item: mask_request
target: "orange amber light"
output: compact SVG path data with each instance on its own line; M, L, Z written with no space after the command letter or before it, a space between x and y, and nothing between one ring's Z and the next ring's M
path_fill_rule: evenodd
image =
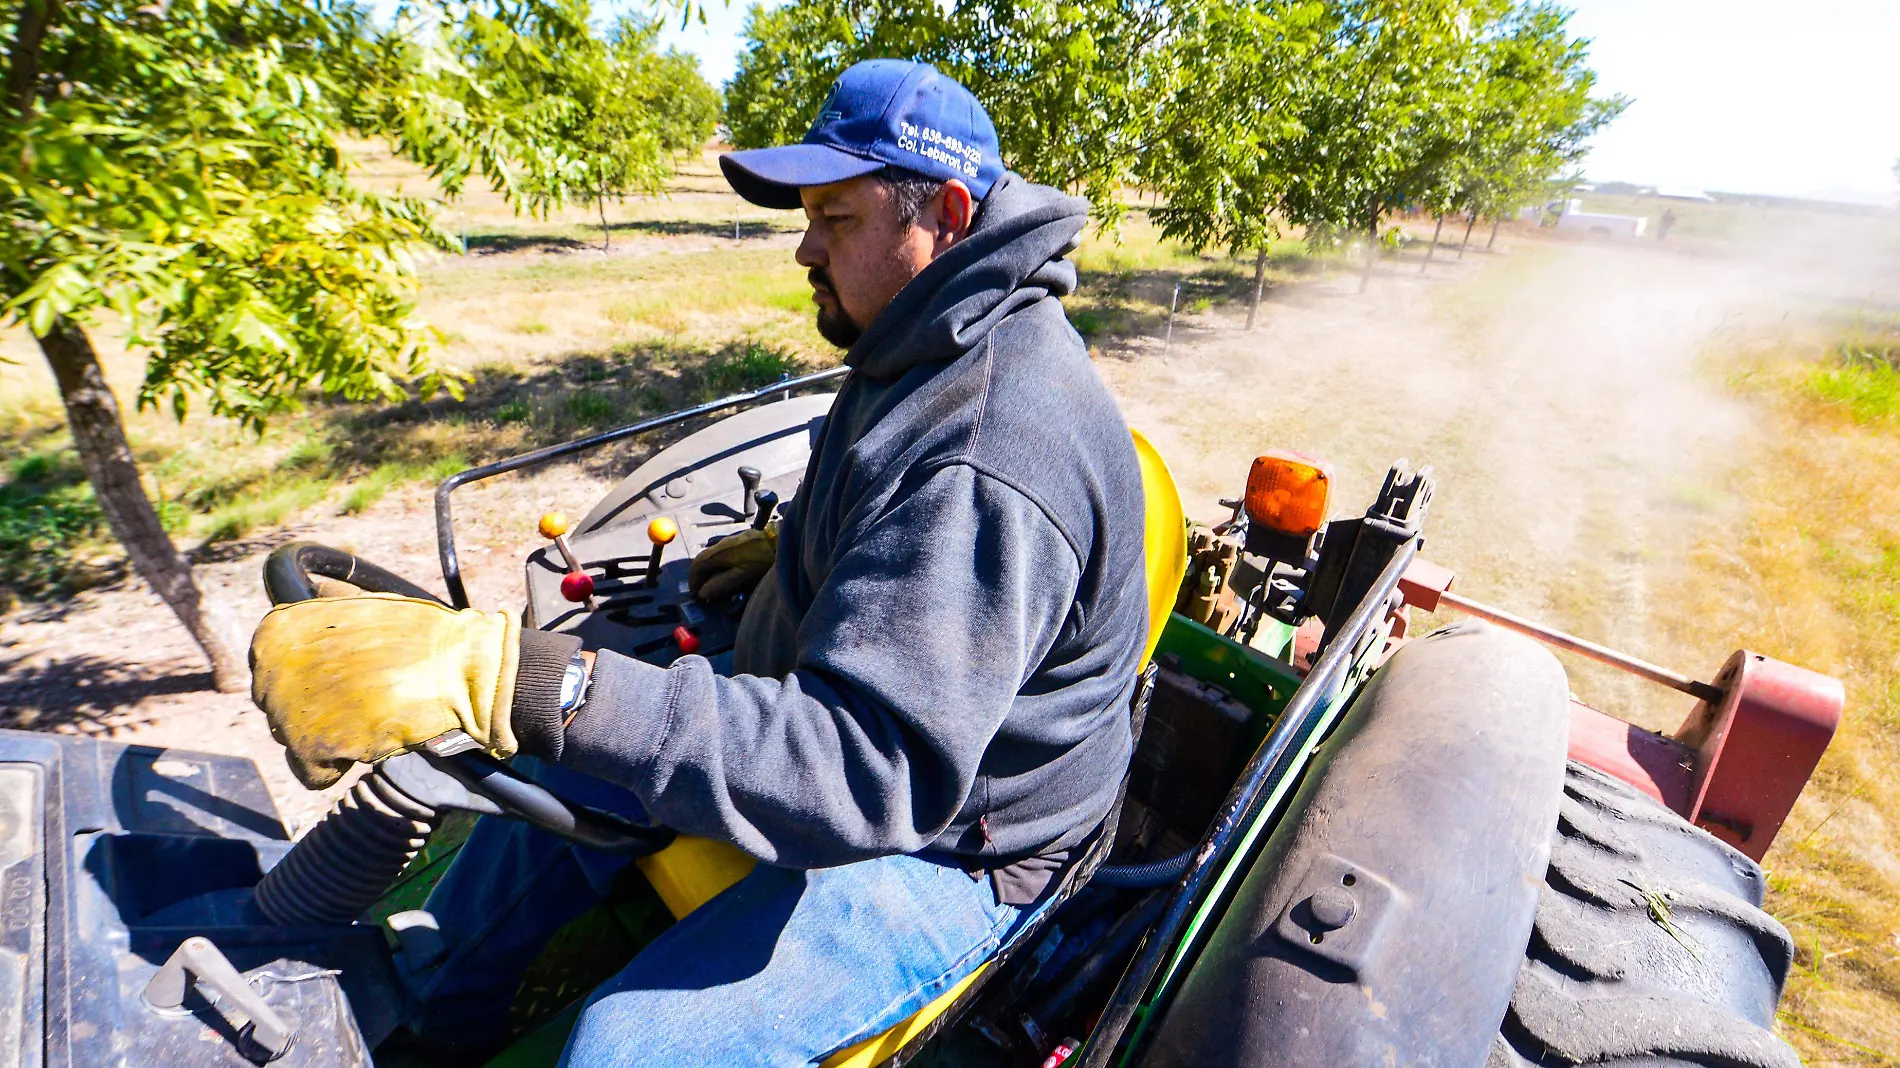
M1275 451L1254 459L1248 478L1245 497L1245 509L1250 522L1280 533L1309 539L1323 526L1327 517L1332 477L1329 468L1319 461L1295 453Z

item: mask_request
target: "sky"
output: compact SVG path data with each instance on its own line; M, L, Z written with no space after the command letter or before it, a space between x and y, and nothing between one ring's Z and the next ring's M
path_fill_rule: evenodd
M1631 107L1597 138L1585 170L1591 178L1801 196L1831 189L1886 195L1900 190L1893 168L1900 159L1900 0L1810 0L1802 5L1772 0L1571 0L1573 33L1591 40L1590 56L1604 90L1634 98Z
M1588 178L1793 196L1823 193L1891 198L1900 188L1893 171L1900 158L1900 0L1811 0L1799 5L1780 0L1571 0L1573 33L1591 40L1591 59L1602 91L1632 97L1632 106L1597 138L1585 168ZM740 47L746 2L709 0L706 26L669 27L664 42L697 54L707 78L717 84L731 77Z

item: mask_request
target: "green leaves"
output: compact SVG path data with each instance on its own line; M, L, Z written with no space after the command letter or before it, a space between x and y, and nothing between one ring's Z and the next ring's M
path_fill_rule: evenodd
M1170 91L1172 72L1167 43L1197 8L1154 0L1065 4L1042 0L972 0L946 8L930 0L801 0L770 10L754 6L746 24L748 48L727 91L725 119L736 144L746 147L792 142L801 138L836 76L861 58L898 56L929 62L964 84L983 101L998 129L1005 164L1034 180L1083 193L1093 201L1099 219L1113 219L1122 210L1117 190L1133 177L1154 122L1154 103Z
M688 59L653 55L651 28L626 22L609 38L591 32L585 0L534 0L406 5L392 29L379 29L348 0L173 0L159 8L127 0L66 0L31 56L26 106L0 114L0 316L45 335L61 319L86 324L109 312L150 356L139 403L167 406L182 418L198 396L215 412L257 427L311 389L352 398L394 398L407 389L456 388L425 356L434 334L414 314L415 267L423 256L461 250L458 239L438 228L429 202L358 187L340 138L345 131L387 138L454 191L477 173L527 210L543 211L568 199L656 189L674 152L709 136L716 102Z
M1592 101L1583 45L1567 37L1565 12L1537 3L1512 6L1497 0L1242 0L1208 4L1201 32L1180 46L1182 91L1164 107L1163 137L1143 168L1143 178L1167 194L1168 204L1154 213L1166 232L1198 248L1224 244L1234 251L1262 247L1279 219L1305 228L1311 240L1323 242L1340 233L1370 233L1387 212L1414 205L1439 213L1462 209L1494 212L1579 159L1587 136L1621 109L1620 101Z
M836 75L858 59L896 55L931 62L975 91L997 123L1007 165L1033 179L1086 193L1109 226L1119 216L1121 188L1135 180L1167 194L1154 214L1166 233L1196 248L1260 249L1288 222L1321 239L1338 232L1367 232L1389 210L1418 203L1442 212L1473 205L1485 210L1577 161L1585 137L1621 109L1618 101L1593 101L1582 46L1565 35L1566 13L1538 2L1512 6L1504 0L1146 0L1068 5L1047 0L973 0L945 8L929 0L798 0L775 9L753 8L747 24L748 50L727 93L726 122L738 145L749 147L799 140Z

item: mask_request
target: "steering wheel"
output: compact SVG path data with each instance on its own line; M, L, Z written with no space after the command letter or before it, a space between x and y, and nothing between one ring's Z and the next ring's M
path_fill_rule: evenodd
M517 819L572 842L613 854L637 856L655 853L675 840L674 830L645 825L565 799L479 749L458 730L426 742L424 748L386 758L376 767L403 791L436 808L452 808ZM312 576L330 577L371 593L391 593L445 604L441 599L416 584L347 552L312 542L292 542L272 551L264 566L265 586L273 604L287 604L319 597Z

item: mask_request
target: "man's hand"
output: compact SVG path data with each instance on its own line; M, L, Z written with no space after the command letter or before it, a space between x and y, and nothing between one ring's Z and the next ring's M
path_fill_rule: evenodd
M315 790L332 784L356 762L373 762L412 748L457 727L496 756L510 756L518 746L509 724L519 651L520 622L509 613L451 609L432 602L384 593L303 601L274 608L258 626L251 645L252 699L266 713L273 737L286 746L286 758L301 783Z
M693 596L703 601L716 601L752 590L763 575L774 566L777 550L777 524L773 523L763 530L747 530L724 538L694 557L689 568L688 585Z

